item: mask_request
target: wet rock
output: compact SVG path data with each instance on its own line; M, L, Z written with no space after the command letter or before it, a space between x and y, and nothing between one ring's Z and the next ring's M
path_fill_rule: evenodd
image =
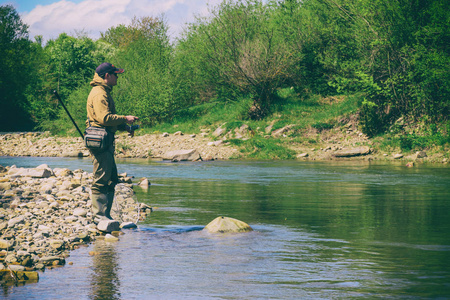
M39 276L37 272L31 271L15 271L13 276L10 270L1 270L0 273L0 279L2 279L2 281L9 282L16 284L19 282L23 283L24 282L37 282L39 278Z
M107 232L109 233L113 231L117 231L120 230L120 224L118 221L112 220L102 220L98 223L97 228L97 229L103 232Z
M135 223L131 222L123 222L120 226L120 228L125 229L130 229L137 228L137 225Z
M150 183L148 179L146 178L141 178L138 185L143 188L148 188L150 185Z
M61 265L65 263L65 259L61 257L57 256L45 256L41 258L40 258L39 262L47 266L52 265Z
M246 232L254 230L246 223L236 219L227 217L217 217L217 218L210 222L203 230L207 231L211 233L229 233Z
M106 234L104 240L107 242L117 242L119 239L116 237L110 234Z
M8 267L10 270L15 272L20 271L25 271L25 267L21 265L9 265L9 267Z

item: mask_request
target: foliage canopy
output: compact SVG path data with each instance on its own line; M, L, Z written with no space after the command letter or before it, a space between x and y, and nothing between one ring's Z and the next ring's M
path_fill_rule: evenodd
M270 0L224 0L221 4L210 9L210 15L187 25L179 39L169 40L167 23L163 17L150 17L134 18L129 25L122 24L109 29L94 41L82 33L75 37L64 33L42 46L42 36L33 42L29 40L27 28L11 5L0 6L0 130L25 130L35 128L56 130L67 127L66 118L52 97L52 90L57 89L81 125L85 120L85 102L95 67L102 62L110 61L126 70L113 92L119 112L145 117L143 123L149 125L181 116L180 110L215 102L224 105L243 101L241 119L262 119L276 111L285 104L279 96L279 89L290 88L300 95L333 95L363 93L365 99L359 103L360 122L364 133L373 136L384 131L401 116L413 120L426 119L432 122L447 122L449 114L450 78L449 66L450 14L445 0L426 1L414 0ZM198 116L200 109L192 109Z

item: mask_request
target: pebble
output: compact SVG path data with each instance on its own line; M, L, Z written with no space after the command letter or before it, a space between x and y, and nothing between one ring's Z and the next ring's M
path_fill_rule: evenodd
M151 211L151 207L142 203L137 203L134 199L135 195L131 184L120 183L116 187L115 204L111 213L114 218L122 222L108 220L105 226L98 229L91 212L90 189L92 182L92 174L82 170L52 169L47 165L42 165L35 168L18 168L14 166L0 167L0 233L0 271L9 269L20 272L39 271L63 265L71 250L78 248L82 244L87 244L98 239L104 239L108 233L118 231L122 228L133 228L131 224L136 225L132 222L137 220L139 211L139 220L143 220ZM118 241L117 236L106 237L106 241Z

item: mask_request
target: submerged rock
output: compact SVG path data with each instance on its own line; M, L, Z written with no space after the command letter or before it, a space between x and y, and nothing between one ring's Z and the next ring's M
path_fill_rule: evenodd
M203 230L207 231L211 233L231 233L244 232L248 232L253 230L248 224L242 221L233 218L225 217L217 217L217 218L210 222Z

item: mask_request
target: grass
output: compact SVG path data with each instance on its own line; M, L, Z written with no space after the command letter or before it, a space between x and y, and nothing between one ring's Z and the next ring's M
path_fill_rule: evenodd
M248 140L234 139L227 139L231 144L240 148L240 154L236 158L243 157L255 159L290 159L295 158L295 152L288 147L292 143L317 144L320 136L303 138L301 134L302 130L313 128L321 131L333 128L338 123L338 119L343 116L357 112L358 96L346 97L337 97L330 100L317 95L309 96L299 96L291 89L284 89L279 91L279 99L275 106L272 114L260 121L245 119L251 99L242 99L236 102L229 102L225 104L203 104L187 110L185 114L177 116L170 122L158 124L149 129L145 129L140 133L163 132L173 133L180 130L185 133L198 133L200 128L209 129L210 134L219 126L226 128L226 133L247 124L253 132ZM270 137L265 132L265 128L272 124L272 131L294 123L293 129L289 134L290 140Z

